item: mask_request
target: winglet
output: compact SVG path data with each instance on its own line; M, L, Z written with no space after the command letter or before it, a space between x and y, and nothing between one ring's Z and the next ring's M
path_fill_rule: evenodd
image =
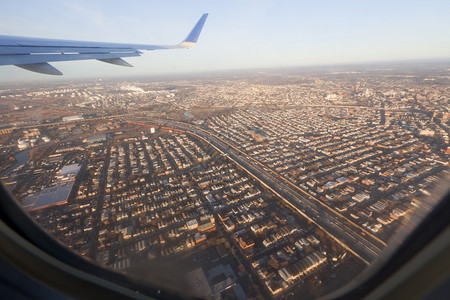
M201 17L192 30L185 39L184 41L179 44L180 47L185 48L190 48L194 46L197 42L199 36L201 32L205 22L208 16L208 13L204 13Z

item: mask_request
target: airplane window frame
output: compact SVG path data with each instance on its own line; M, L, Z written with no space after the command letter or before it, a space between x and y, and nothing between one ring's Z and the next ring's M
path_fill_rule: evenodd
M0 255L10 261L23 272L64 293L68 293L73 297L91 298L108 295L108 299L122 298L141 298L182 299L168 289L163 290L157 287L150 286L148 282L144 283L142 280L102 267L94 262L84 258L69 249L60 242L51 236L42 228L23 210L10 192L6 188L0 181L0 241ZM89 282L92 278L82 277L91 275L105 282ZM48 255L55 261L38 261ZM70 285L80 284L80 286L74 289ZM28 254L19 258L17 253ZM46 274L51 270L57 274ZM35 272L41 267L41 274ZM68 284L63 283L62 279L66 279ZM133 297L127 296L130 292ZM82 273L78 275L75 270ZM10 243L4 242L8 239Z
M91 298L101 294L103 296L107 295L111 298L137 298L180 299L192 298L187 295L180 295L166 287L156 287L139 279L107 269L76 254L52 237L33 221L20 206L11 193L0 182L0 239L9 238L11 243L0 242L0 255L7 258L19 269L51 287L75 297ZM380 257L361 273L358 277L339 289L322 297L326 299L360 299L368 295L404 266L431 242L449 227L448 216L450 212L450 192L448 192L438 204L406 238L400 246L393 248L388 246ZM55 261L39 261L37 250L52 257ZM36 273L36 269L45 265L46 272ZM16 254L25 253L31 254L20 259ZM91 277L80 278L79 272L86 275L90 273ZM50 269L56 274L48 274ZM92 282L93 278L100 281ZM22 243L18 240L22 239Z
M55 238L38 224L22 207L13 194L9 192L0 179L0 260L5 259L18 269L46 285L72 297L81 298L105 298L112 299L137 298L180 299L193 298L186 294L181 294L175 289L168 286L158 286L159 282L148 282L143 278L139 278L104 267L94 261L80 255L73 251ZM450 189L426 216L409 232L400 238L401 243L388 244L376 259L358 275L340 288L319 297L325 299L359 299L369 297L378 299L374 293L387 283L411 262L445 234L450 233ZM17 66L31 71L56 75L63 75L59 71L41 63L30 63ZM195 43L199 33L195 29L201 21L205 22L207 14L204 14L187 38L179 44L167 47L189 48L192 44L191 35L196 35ZM100 59L101 61L120 65L124 63L120 58L114 58ZM421 288L414 286L409 291L410 295ZM449 278L450 270L449 266L445 274L440 274ZM423 289L431 288L429 284L423 287L421 293L427 293ZM450 238L446 246L449 250ZM450 265L450 260L443 264ZM412 296L418 297L419 293Z

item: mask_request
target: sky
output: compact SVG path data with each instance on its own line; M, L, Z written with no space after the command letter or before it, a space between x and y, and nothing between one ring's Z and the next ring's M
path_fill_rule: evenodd
M28 80L50 80L90 78L207 72L238 69L275 68L413 60L450 60L450 0L397 0L360 1L334 0L229 0L155 1L151 0L103 1L20 0L4 3L0 12L0 35L9 35L78 40L126 43L175 44L183 40L203 13L208 12L209 16L197 45L189 50L182 49L145 52L140 58L126 58L135 68L119 67L94 60L51 63L65 74L59 77L33 73L13 66L0 66L0 82Z

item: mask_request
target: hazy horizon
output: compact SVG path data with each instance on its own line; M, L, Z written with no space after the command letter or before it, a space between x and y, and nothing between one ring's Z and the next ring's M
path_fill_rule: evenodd
M450 21L447 16L450 6L447 1L406 1L367 3L348 1L336 3L332 1L315 2L305 1L229 1L225 2L197 0L187 3L180 1L165 3L153 1L130 1L125 5L117 1L78 1L74 3L47 0L38 2L29 1L11 2L0 11L0 34L60 39L129 43L174 44L182 40L202 14L206 11L209 15L197 46L190 50L180 50L144 52L143 56L136 58L126 58L135 68L124 68L95 61L57 62L52 64L65 74L63 78L67 79L166 74L179 74L267 68L282 68L324 65L334 65L419 60L449 60L450 46ZM58 81L60 78L29 72L13 66L1 66L0 71L0 82L29 80Z
M393 61L350 63L336 64L311 65L284 67L268 67L241 69L228 69L204 71L177 73L143 74L130 75L108 74L101 76L78 76L80 77L42 75L40 79L26 79L18 81L14 80L9 81L0 77L0 87L5 88L9 86L46 83L51 84L60 84L66 82L76 82L81 83L96 80L119 81L131 81L148 80L165 81L191 79L191 77L216 76L252 74L259 72L301 72L324 71L329 72L335 69L344 69L348 70L356 68L362 68L366 71L376 67L409 66L414 65L416 68L418 64L422 68L436 64L450 64L450 58L446 59L432 59ZM23 71L30 73L29 71Z

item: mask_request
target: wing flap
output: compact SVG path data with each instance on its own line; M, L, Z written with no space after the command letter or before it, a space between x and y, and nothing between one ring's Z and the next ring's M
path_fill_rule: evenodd
M116 65L122 66L133 67L133 66L124 60L120 58L111 58L109 59L97 59L100 61Z
M53 75L62 75L64 74L51 65L47 63L36 63L34 64L28 64L16 65L16 66L24 69L30 71L44 74Z
M136 52L118 53L95 53L73 54L45 54L25 55L27 54L19 55L2 55L0 61L0 65L16 65L31 64L48 62L52 62L74 60L102 59L111 59L125 57L131 57L140 56L140 53L135 51Z

